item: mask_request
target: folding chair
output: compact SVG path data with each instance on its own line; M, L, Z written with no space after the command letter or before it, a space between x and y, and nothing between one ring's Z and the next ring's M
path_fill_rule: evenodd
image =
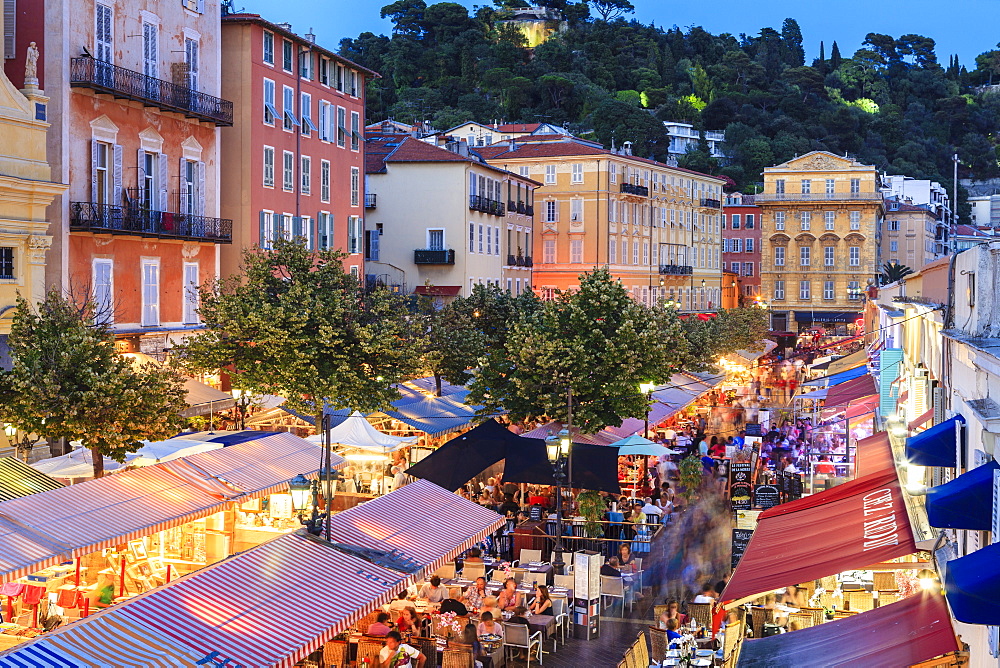
M519 558L519 563L534 562L542 562L542 550L522 548L520 551Z
M486 569L486 565L483 563L478 563L475 562L471 563L465 563L463 566L462 574L464 578L475 581L479 577L485 577Z
M602 602L604 598L620 598L622 602L622 618L624 618L625 611L626 597L624 583L623 579L620 577L600 575ZM628 609L631 611L631 604Z
M535 653L540 666L542 663L542 634L540 630L530 634L528 625L522 624L517 624L503 623L503 645L505 649L505 663L506 661L506 648L510 647L527 650L527 664L530 668L532 652Z
M555 618L556 628L561 638L564 647L567 641L567 634L570 630L570 617L566 609L569 601L564 597L552 597L553 614Z

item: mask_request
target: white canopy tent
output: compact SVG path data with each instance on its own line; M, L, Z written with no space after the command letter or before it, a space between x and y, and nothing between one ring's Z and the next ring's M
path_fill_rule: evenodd
M419 440L415 437L404 438L392 436L378 431L366 418L362 413L355 411L338 425L330 430L331 444L386 454L390 453L402 447L415 444ZM306 440L315 443L322 443L323 434L308 436Z

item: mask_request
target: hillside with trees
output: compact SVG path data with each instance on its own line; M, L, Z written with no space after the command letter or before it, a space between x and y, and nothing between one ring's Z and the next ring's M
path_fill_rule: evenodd
M719 165L707 154L707 145L682 157L681 166L728 175L743 189L760 180L761 169L814 149L850 154L885 171L951 183L952 153L960 153L962 174L984 179L999 175L995 137L1000 120L1000 93L975 93L976 87L1000 81L1000 50L981 54L970 71L953 56L939 63L933 38L911 34L895 36L870 33L855 54L842 54L834 37L820 46L820 57L807 64L801 31L795 19L787 18L779 28L766 27L753 34L712 34L699 27L664 29L632 19L628 0L577 2L550 0L540 3L561 10L566 28L535 49L528 49L518 28L504 20L510 16L507 6L524 6L519 0L498 0L496 7L480 7L473 13L455 2L427 4L422 0L398 0L380 10L395 26L391 36L366 33L341 41L341 54L382 74L368 88L368 121L391 117L406 122L426 120L443 130L464 121L553 122L606 143L632 141L637 154L665 159L668 142L660 120L688 121L701 130L725 130L731 164Z

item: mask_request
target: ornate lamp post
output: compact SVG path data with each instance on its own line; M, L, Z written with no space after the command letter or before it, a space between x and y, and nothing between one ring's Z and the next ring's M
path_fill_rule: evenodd
M570 452L571 444L571 438L568 430L564 429L557 435L550 435L545 438L547 459L553 468L553 475L557 483L556 488L556 534L554 546L554 554L553 564L554 574L563 575L565 564L563 558L564 547L563 542L562 503L562 486L566 479L566 466Z
M649 414L651 398L651 394L655 389L657 387L655 383L640 383L639 388L641 393L646 396L647 404L647 410L645 414L645 424L643 436L648 439L649 427Z

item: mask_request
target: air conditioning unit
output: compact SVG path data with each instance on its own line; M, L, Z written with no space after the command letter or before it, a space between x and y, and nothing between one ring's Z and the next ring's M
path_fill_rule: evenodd
M933 387L932 394L933 406L934 412L933 416L934 424L939 424L947 419L946 417L945 404L946 397L944 388L938 385Z

